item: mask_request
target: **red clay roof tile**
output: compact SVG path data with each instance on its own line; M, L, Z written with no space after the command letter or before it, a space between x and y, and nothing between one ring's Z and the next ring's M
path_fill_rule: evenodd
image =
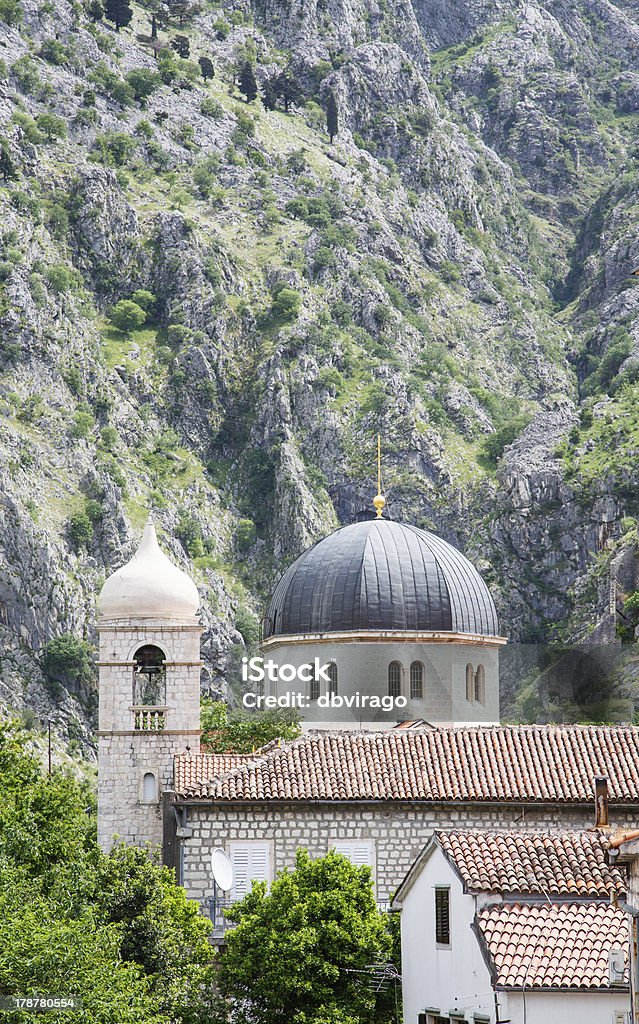
M514 726L435 728L420 731L338 732L311 734L256 755L246 755L240 766L220 774L219 755L178 755L175 759L175 790L180 796L228 801L261 800L453 801L544 802L586 802L593 799L593 780L598 774L608 777L610 803L636 803L639 799L639 727L545 725L541 726Z
M608 897L613 893L620 898L626 894L626 881L619 868L608 864L606 858L608 843L606 836L598 832L578 831L552 832L514 831L459 830L437 832L437 839L444 853L454 865L469 890L489 893L589 897Z
M547 988L567 988L606 989L610 987L608 957L611 949L628 949L628 917L619 909L605 903L505 904L484 909L477 916L477 923L491 961L497 987L540 989Z

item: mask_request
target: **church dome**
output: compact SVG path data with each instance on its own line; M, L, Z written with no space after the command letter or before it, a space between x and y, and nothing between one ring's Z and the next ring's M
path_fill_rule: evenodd
M193 621L199 609L199 596L196 586L189 576L172 563L159 547L154 525L149 522L145 527L141 543L133 558L109 577L102 588L98 601L98 607L101 617L106 620L129 619L158 619L176 622Z
M445 632L498 636L497 614L490 592L474 566L454 547L426 530L384 519L372 519L345 526L317 543L301 555L283 575L271 599L265 622L264 637L356 631L385 631Z

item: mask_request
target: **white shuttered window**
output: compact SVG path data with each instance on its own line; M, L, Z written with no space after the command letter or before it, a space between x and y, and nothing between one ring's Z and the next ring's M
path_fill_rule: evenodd
M335 849L336 852L345 856L356 866L367 866L374 870L375 866L374 845L371 841L345 840L335 840L329 844L329 849Z
M270 867L270 849L268 843L254 842L238 842L230 845L230 858L233 866L234 880L232 895L234 900L239 900L249 891L253 880L271 882Z

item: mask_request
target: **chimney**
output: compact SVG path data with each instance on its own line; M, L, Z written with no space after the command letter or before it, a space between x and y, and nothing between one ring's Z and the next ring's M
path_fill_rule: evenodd
M608 781L606 777L595 777L595 829L609 829L608 789Z

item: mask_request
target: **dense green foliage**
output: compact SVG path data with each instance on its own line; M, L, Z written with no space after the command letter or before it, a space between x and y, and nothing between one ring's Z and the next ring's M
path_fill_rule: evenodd
M90 645L84 640L72 634L65 633L48 641L42 651L42 667L47 676L53 681L68 683L89 683L95 681L96 673Z
M301 733L298 713L291 709L272 709L253 713L241 710L229 709L225 702L204 700L201 709L202 743L208 750L218 753L230 752L249 753L275 740L289 740L297 738Z
M200 1024L210 1020L215 957L208 941L209 923L188 900L168 869L158 867L145 851L119 846L107 857L96 845L94 798L87 787L59 769L45 776L38 760L25 751L25 735L5 726L0 727L0 932L0 992L7 994L76 994L84 1000L84 1009L72 1018L80 1024ZM17 1024L41 1019L40 1015L16 1012L5 1018ZM53 1024L69 1021L68 1015L51 1012L46 1017Z
M366 982L369 965L389 960L393 944L387 918L377 910L368 867L354 867L348 859L334 852L313 861L305 850L298 850L295 870L282 873L268 891L265 883L254 883L252 890L227 915L238 924L228 935L228 943L220 968L220 992L230 1001L228 1020L231 1024L324 1024L328 1022L371 1024L393 1020L394 993L376 994Z

